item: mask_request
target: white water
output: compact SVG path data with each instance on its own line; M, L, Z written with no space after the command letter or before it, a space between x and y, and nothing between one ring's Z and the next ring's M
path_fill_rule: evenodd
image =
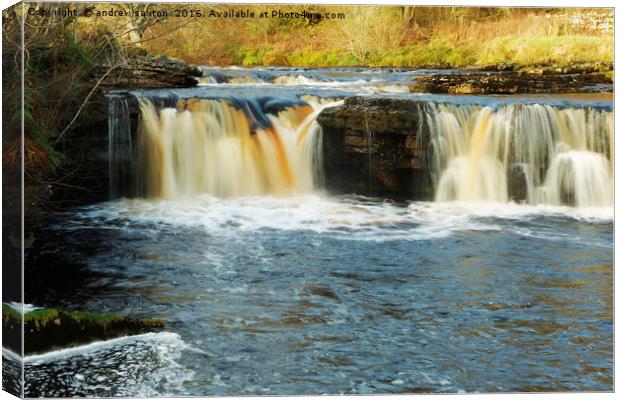
M139 98L141 116L135 144L124 138L132 133L114 133L127 125L111 124L111 156L134 151L137 156L133 163L137 177L128 185L128 179L120 173L129 169L125 162L110 163L112 192L119 193L118 186L134 186L134 195L163 199L180 199L205 194L222 198L271 195L282 196L314 192L322 183L322 133L316 119L321 109L342 103L305 94L300 102L269 112L252 99L181 99L174 107L158 108L146 98ZM420 109L422 140L428 140L432 154L429 158L436 202L507 203L511 201L536 205L571 206L580 208L613 206L613 112L590 107L564 107L536 104L506 104L493 107L467 104L443 104L428 101ZM298 83L305 76L282 76L282 82Z
M263 86L267 85L288 86L307 86L315 88L322 88L327 89L331 88L350 89L360 93L366 93L368 94L386 92L387 93L410 93L409 81L395 82L384 79L349 79L339 80L333 77L328 76L324 76L320 79L314 76L308 76L300 73L296 74L276 75L267 74L262 76L249 73L245 75L233 76L224 76L220 78L226 82L218 82L218 78L211 76L207 70L207 74L199 78L199 86L220 86L224 85L241 86Z
M580 241L580 237L567 237L555 231L547 232L543 225L539 231L524 231L517 227L508 228L502 220L533 221L542 217L566 217L591 223L608 223L613 220L613 207L580 208L542 205L531 206L512 203L426 202L413 202L406 206L385 202L380 203L361 197L337 197L320 194L299 194L284 197L264 196L256 197L218 198L207 194L179 200L125 199L111 202L85 210L72 226L63 228L68 230L90 228L105 225L107 230L116 227L121 230L129 229L125 221L130 221L141 229L152 229L154 233L163 228L160 224L193 228L208 234L235 240L243 233L259 232L264 229L297 232L312 232L338 239L358 241L383 242L397 240L407 240L412 241L444 238L463 231L510 231L517 235Z
M95 393L103 397L116 396L133 396L150 397L164 394L171 395L182 393L184 383L192 379L195 373L179 364L182 353L186 351L204 353L189 346L176 333L160 332L118 338L50 352L44 354L27 356L23 359L25 367L26 393L35 397L45 394L45 397L63 396L68 392L85 395ZM48 375L42 375L36 371L46 371Z
M276 115L267 114L261 116L268 121L268 126L261 126L243 111L225 100L191 100L179 103L178 108L166 108L159 110L147 99L140 99L140 106L142 114L138 135L138 153L142 158L137 162L142 181L137 183L143 186L148 197L172 199L201 194L208 194L221 197L231 197L270 194L284 195L294 193L305 193L313 191L315 176L321 175L315 170L321 167L320 157L320 128L315 120L320 110L327 105L309 101L307 105L287 107Z
M429 103L425 111L433 150L433 168L436 186L436 201L496 202L505 203L511 199L511 169L517 171L517 179L521 179L527 193L525 200L530 204L571 205L578 207L609 207L613 205L613 113L589 108L561 108L545 105L507 105L496 108L476 106L436 105Z

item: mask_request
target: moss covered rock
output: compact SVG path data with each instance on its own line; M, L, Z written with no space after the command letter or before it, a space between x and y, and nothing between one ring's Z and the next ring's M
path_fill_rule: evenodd
M165 325L164 321L156 319L134 319L117 315L112 313L103 313L80 311L66 311L49 308L44 308L28 312L23 315L26 354L40 353L56 349L124 336L146 333L161 330ZM2 313L4 346L18 352L22 351L20 347L21 313L7 305L3 303Z

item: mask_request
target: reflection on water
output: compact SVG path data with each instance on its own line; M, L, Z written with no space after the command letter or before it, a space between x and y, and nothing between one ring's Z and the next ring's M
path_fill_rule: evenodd
M28 395L201 395L530 391L612 391L612 209L574 209L562 207L418 203L402 204L367 198L308 196L220 199L204 196L174 201L119 200L57 215L42 242L41 254L56 255L49 267L62 274L66 265L81 265L93 278L76 290L54 291L43 287L26 300L31 304L118 312L139 317L164 318L171 333L118 342L62 356L27 359Z

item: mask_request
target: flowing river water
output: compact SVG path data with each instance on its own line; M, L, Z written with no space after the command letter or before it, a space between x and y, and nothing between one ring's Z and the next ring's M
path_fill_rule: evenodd
M115 312L134 317L162 318L168 324L165 332L122 338L25 358L26 396L292 395L300 394L534 391L609 391L613 389L613 119L610 100L603 98L515 98L430 96L429 106L420 111L427 121L435 155L429 161L436 190L436 202L330 194L322 187L321 128L314 120L322 108L338 106L346 95L424 97L407 91L413 72L360 70L206 69L200 88L132 93L139 101L141 117L137 134L130 131L124 97L110 96L111 200L51 215L39 251L48 268L70 269L74 277L43 285L26 300L38 306ZM521 165L528 195L522 205L508 201L508 163ZM5 349L2 359L10 366L16 356ZM128 164L126 154L140 154Z

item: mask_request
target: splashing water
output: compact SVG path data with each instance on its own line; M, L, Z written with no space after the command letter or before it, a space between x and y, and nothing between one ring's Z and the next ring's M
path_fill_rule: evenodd
M435 180L437 201L478 201L506 203L510 200L523 200L530 204L571 205L579 207L611 206L613 202L613 112L591 108L561 108L547 105L531 104L504 105L498 108L464 105L460 106L428 103L424 111L428 125L433 153L432 171ZM525 188L523 198L519 198L519 185Z
M223 99L195 99L178 101L176 108L168 107L157 108L149 98L139 98L139 105L141 114L137 135L136 175L134 184L136 192L147 197L173 199L202 194L208 194L220 197L231 197L268 194L277 195L312 192L316 180L321 178L320 168L322 164L320 155L321 139L321 128L315 121L320 110L335 103L299 100L299 104L288 105L277 111L267 112L260 108ZM112 181L118 181L113 172Z

